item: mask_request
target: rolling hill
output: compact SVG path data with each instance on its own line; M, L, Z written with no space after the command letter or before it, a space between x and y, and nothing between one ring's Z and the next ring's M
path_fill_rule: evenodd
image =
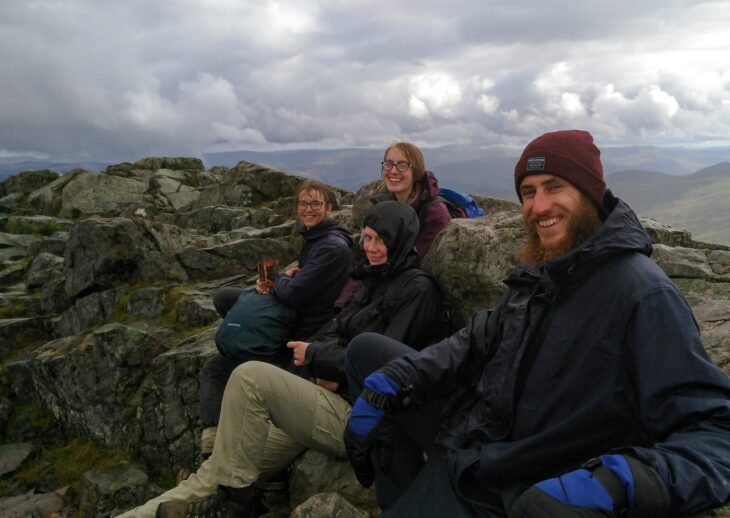
M726 245L730 245L730 162L724 162L713 166L702 169L691 175L675 176L657 172L629 170L613 173L608 176L607 183L615 194L626 201L638 214L651 217L670 225L690 230L694 239Z

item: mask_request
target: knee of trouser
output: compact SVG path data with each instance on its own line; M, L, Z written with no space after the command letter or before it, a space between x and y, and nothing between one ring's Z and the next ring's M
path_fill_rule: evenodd
M366 332L357 335L348 344L346 352L346 368L352 368L356 371L358 371L362 365L363 361L367 361L368 356L372 355L373 347L373 341L382 338L382 335L370 332Z
M259 387L274 383L280 373L285 372L280 368L268 363L259 361L252 360L244 363L235 368L231 374L231 378L248 385L252 384Z

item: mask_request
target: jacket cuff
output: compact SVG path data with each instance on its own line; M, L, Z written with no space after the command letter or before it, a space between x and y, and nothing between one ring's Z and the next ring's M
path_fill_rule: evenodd
M318 346L317 342L311 342L307 347L305 351L305 355L303 365L309 365L313 359L319 346Z
M628 516L632 518L636 517L651 516L665 516L670 514L671 504L671 499L667 488L657 471L648 465L628 455L624 455L628 463L633 475L635 486L635 503L634 508L630 510Z

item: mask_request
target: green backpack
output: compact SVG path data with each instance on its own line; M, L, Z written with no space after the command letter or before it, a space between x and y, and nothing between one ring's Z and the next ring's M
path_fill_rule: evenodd
M256 360L274 362L280 359L287 350L284 344L291 339L293 329L296 323L296 311L283 305L273 294L260 294L254 291L248 291L242 293L226 315L216 333L215 342L219 351L223 356L241 361Z

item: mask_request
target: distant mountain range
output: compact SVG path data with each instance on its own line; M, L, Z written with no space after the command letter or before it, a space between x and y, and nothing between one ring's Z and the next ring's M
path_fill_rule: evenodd
M624 199L641 215L653 217L664 223L690 230L695 239L730 245L730 165L730 148L691 149L634 146L630 147L605 147L601 153L609 187L620 197ZM333 185L355 191L379 176L383 149L350 148L333 150L299 150L266 152L244 151L208 153L202 158L207 166L231 166L243 160L306 176L318 178ZM457 190L516 201L512 172L521 150L500 147L478 148L456 145L424 149L427 168L435 172L441 185ZM95 161L45 161L24 157L0 158L0 178L26 170L50 169L62 173L77 167L100 172L110 163Z
M613 192L628 203L639 214L654 218L663 223L690 230L694 239L709 242L730 245L730 162L724 162L700 170L691 175L681 176L674 176L652 171L628 170L617 172L610 175L607 181Z

